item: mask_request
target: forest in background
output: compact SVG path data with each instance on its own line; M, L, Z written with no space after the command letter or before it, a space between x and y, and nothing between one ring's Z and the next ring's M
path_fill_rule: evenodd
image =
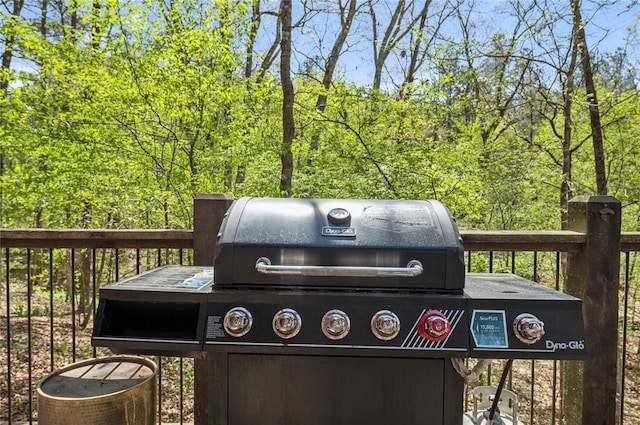
M199 193L226 193L235 196L341 197L442 200L452 211L461 226L482 229L561 229L567 200L576 195L609 194L622 200L625 231L640 228L640 134L636 18L640 6L633 0L618 1L328 0L138 0L2 0L0 10L1 67L0 72L0 227L91 228L191 228L193 197ZM614 31L618 34L613 49L609 38Z

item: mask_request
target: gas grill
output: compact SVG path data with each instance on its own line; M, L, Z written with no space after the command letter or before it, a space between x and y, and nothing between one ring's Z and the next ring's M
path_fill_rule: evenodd
M198 357L206 353L211 363L210 376L197 378L215 381L210 399L211 425L355 424L364 423L371 425L462 424L463 380L451 365L450 358L479 357L504 358L577 359L585 356L581 300L509 274L465 274L462 239L448 209L438 201L337 200L242 198L232 204L215 239L216 253L213 268L166 266L116 283L102 289L94 327L93 345L109 347L120 353L161 354Z

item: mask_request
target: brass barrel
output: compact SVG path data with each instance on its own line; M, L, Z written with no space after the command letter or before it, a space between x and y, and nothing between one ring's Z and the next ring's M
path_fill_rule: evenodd
M37 389L38 411L38 425L84 425L91 424L114 425L154 425L156 417L157 365L152 361L144 358L132 356L113 356L77 362L53 372L38 383Z

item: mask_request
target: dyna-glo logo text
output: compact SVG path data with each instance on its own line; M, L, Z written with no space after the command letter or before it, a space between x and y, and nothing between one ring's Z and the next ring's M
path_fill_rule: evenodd
M352 237L356 236L356 229L352 227L322 227L322 236L333 236Z
M546 349L554 351L559 350L585 350L585 345L584 340L576 340L565 342L554 342L549 340L545 340Z

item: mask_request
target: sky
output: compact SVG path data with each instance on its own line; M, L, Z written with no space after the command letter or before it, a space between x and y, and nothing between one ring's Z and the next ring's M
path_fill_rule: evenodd
M628 29L638 24L640 6L636 4L637 0L582 0L582 10L590 50L600 53L610 53L630 42L633 47L639 42L637 33L632 40L628 40ZM349 80L365 86L370 86L373 79L371 28L371 19L363 12L353 27L337 71L339 75ZM302 69L304 61L311 57L326 57L335 37L338 28L337 13L329 14L316 14L311 22L294 32L294 69ZM464 0L463 10L468 9L473 3L473 20L477 23L475 30L480 34L491 34L499 30L509 32L516 21L506 11L515 0ZM267 50L273 41L276 22L275 17L266 14L257 41L257 50ZM381 22L385 21L386 8L393 8L397 2L390 0L378 0L374 3ZM460 39L460 30L453 19L442 29L448 38ZM397 56L389 58L389 71L386 84L390 84L389 75L396 74L403 63L397 61ZM546 2L549 8L565 7L570 0L536 0L540 3ZM640 69L640 49L630 48L628 53L633 64ZM263 0L262 11L277 10L280 0ZM558 36L569 36L571 29L570 20L558 27ZM294 22L302 13L302 0L294 0ZM13 68L28 71L29 65L15 58L13 62ZM436 12L445 0L433 0L430 13ZM334 4L338 1L314 0L317 3ZM532 4L532 1L516 1L522 5ZM428 19L435 20L437 14ZM605 6L598 6L604 2Z
M628 42L629 29L637 24L640 8L633 0L582 0L582 13L586 26L589 50L600 54L611 53L624 46ZM352 29L347 47L339 64L338 71L349 80L365 85L370 85L373 79L371 28L371 19L363 13ZM294 34L294 59L300 67L308 56L319 55L319 45L322 50L322 56L327 56L338 28L338 23L318 15L314 20ZM468 9L473 2L473 19L477 24L474 29L480 36L501 31L509 32L517 22L508 12L511 2L507 0L477 0L463 2L463 9ZM272 39L272 33L275 22L274 18L272 22L265 20L257 45L264 48ZM453 19L443 28L443 32L452 39L461 39L460 29ZM558 37L569 37L571 30L571 22L569 18L557 26L556 33ZM640 68L640 50L631 47L628 52L633 63ZM546 0L549 9L565 7L570 0ZM392 9L395 1L380 2L378 4L379 21L384 21L385 9L382 5L387 3ZM443 4L443 0L434 0L430 9L436 11ZM389 71L393 73L393 67L400 67L399 63L393 64L394 58L389 58ZM299 6L294 9L294 15L302 13L301 2L293 2ZM272 0L267 3L268 7L277 8L278 1ZM517 3L526 5L533 2L518 1ZM633 38L631 46L635 45L638 40ZM540 4L545 0L537 0Z

